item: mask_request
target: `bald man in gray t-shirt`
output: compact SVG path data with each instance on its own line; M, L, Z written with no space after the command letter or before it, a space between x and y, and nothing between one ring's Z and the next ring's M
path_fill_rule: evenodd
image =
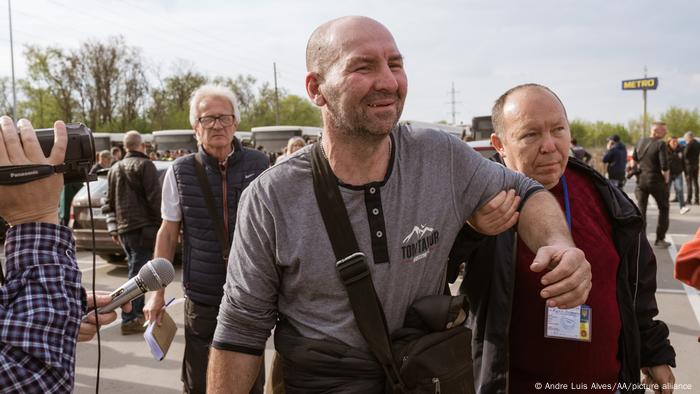
M538 183L482 157L465 143L444 132L432 130L413 130L407 125L393 131L391 158L385 181L359 186L341 185L340 189L360 248L367 258L373 281L385 313L390 333L401 326L408 306L422 296L440 294L444 288L447 258L454 239L467 218L478 208L502 190L514 188L523 199L542 188ZM311 174L310 147L306 147L286 161L269 169L253 182L242 196L229 264L228 276L213 345L260 354L280 312L303 337L315 339L333 338L356 348L367 349L366 344L356 326L346 292L336 273L335 258L314 194Z
M442 293L449 250L464 221L500 191L513 188L524 199L517 225L523 240L537 254L530 269L538 273L551 268L542 278L543 288L540 293L550 307L572 308L584 302L591 287L590 265L574 244L557 201L534 182L481 157L464 143L442 132L398 126L408 87L402 56L391 33L381 23L366 17L350 16L326 22L313 31L307 45L306 91L310 100L320 108L324 127L320 144L332 172L342 183L341 192L360 249L368 258L369 269L391 332L402 325L407 307L419 297ZM340 343L340 347L359 352L365 360L367 346L357 328L346 293L335 271L335 258L314 196L308 147L259 176L243 194L239 208L223 298L210 354L207 388L211 393L248 393L260 366L264 345L280 314L286 318L283 331L296 331L306 343ZM381 376L380 366L330 365L313 358L320 351L303 352L297 366L307 369L307 376L297 373L299 369L287 368L289 359L281 352L285 366L285 384L294 385L287 378L322 383L318 392L365 392L355 374L358 370ZM319 378L325 371L349 383L346 391Z

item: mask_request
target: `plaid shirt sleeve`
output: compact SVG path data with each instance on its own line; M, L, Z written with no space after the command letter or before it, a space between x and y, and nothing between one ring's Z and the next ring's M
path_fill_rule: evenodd
M5 393L67 393L73 391L76 342L81 319L86 306L81 285L81 274L77 265L74 242L71 231L66 227L44 223L27 223L8 229L5 246L6 266L6 282L0 289L0 392Z

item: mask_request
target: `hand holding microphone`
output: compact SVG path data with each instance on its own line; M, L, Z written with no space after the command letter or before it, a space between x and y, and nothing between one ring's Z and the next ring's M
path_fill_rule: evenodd
M83 342L90 341L96 334L98 325L97 324L98 318L100 327L110 324L117 319L117 315L116 311L106 313L102 313L97 315L93 313L84 316L79 329L78 342ZM92 310L96 307L101 307L110 303L112 299L109 291L95 291L96 305L93 302L92 292L87 293L87 298L88 310ZM121 306L121 309L125 312L130 312L132 308L130 303L126 303Z
M96 313L102 326L104 319L104 315L113 311L120 306L126 304L147 292L162 289L172 282L175 273L172 265L167 259L161 258L155 258L147 263L140 269L138 274L108 295L98 295L98 308L91 311L83 317L79 338L86 338L82 340L90 340L94 334L90 335L90 331L96 331ZM92 302L92 295L88 293L88 299ZM85 326L85 332L83 332L83 326Z

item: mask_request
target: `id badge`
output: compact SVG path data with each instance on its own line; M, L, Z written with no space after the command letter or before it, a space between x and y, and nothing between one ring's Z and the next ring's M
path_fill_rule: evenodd
M577 307L569 309L563 309L546 307L545 316L545 337L587 342L591 342L592 338L592 310L590 306L582 305Z

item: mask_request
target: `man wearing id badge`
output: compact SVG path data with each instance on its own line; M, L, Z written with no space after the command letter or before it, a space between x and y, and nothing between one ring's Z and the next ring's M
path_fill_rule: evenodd
M571 135L565 108L559 98L546 86L527 84L510 89L497 100L492 111L494 130L491 140L498 153L494 159L538 181L556 197L565 214L576 245L583 250L592 267L593 286L585 304L569 309L550 308L547 304L544 288L550 285L546 272L535 272L531 266L535 256L522 241L514 229L485 239L468 226L462 229L450 256L451 264L467 263L461 292L468 295L471 303L469 323L473 331L472 343L477 391L481 393L510 392L525 393L565 384L567 389L619 391L626 392L640 389L640 369L645 384L674 384L675 352L669 341L669 328L661 321L653 319L658 313L655 297L656 281L656 260L645 234L645 228L639 210L624 193L584 163L567 155ZM476 226L495 220L495 216L482 212L470 221Z

